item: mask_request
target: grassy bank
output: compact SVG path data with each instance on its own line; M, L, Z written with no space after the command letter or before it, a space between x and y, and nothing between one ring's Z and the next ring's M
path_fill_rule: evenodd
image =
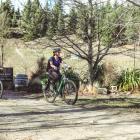
M43 56L46 57L46 61L52 54L52 50L51 48L41 49L37 49L42 47L40 44L35 44L37 43L33 42L28 43L28 45L23 42L24 41L13 39L11 39L7 41L5 46L4 49L4 63L6 67L13 67L14 69L14 74L19 73L25 73L30 74L30 72L35 70L36 67L36 63L39 58ZM105 58L103 61L112 63L116 67L118 71L122 71L120 70L128 68L133 68L134 66L134 57L133 46L124 46L124 47L112 49L110 52L120 52L129 49L133 49L131 50L123 52L125 53L111 54L109 55L105 57ZM75 68L76 71L80 73L82 72L86 72L87 70L87 66L85 61L78 59L70 59L68 58L64 60L70 65ZM136 53L136 57L135 61L137 69L138 68L140 68L140 62L139 60L140 50L137 49ZM35 47L36 49L32 49Z

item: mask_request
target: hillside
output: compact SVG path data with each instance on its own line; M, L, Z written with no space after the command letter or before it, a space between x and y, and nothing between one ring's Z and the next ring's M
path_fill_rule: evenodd
M14 39L8 39L6 43L4 49L4 65L7 67L13 67L14 69L14 74L19 73L25 73L30 74L30 72L35 70L36 66L36 63L38 59L44 56L46 59L46 63L47 61L47 60L52 54L52 48L40 49L37 48L42 48L42 45L37 43L36 42L36 41L29 42L25 44L22 40ZM129 68L133 68L134 64L134 55L133 46L126 45L128 46L126 46L121 47L112 49L110 52L111 53L124 51L124 53L112 54L109 55L105 57L104 61L107 62L109 62L116 66L116 67L119 71L123 69ZM65 60L68 64L75 68L76 71L80 73L81 72L85 72L87 68L86 62L82 61L84 60L77 59L76 57L66 58ZM136 68L140 68L140 61L139 63L140 55L140 50L137 46L135 55L136 57L135 64L136 62ZM44 44L47 43L45 39L43 37L42 41L44 41ZM129 49L131 49L131 51L126 51Z

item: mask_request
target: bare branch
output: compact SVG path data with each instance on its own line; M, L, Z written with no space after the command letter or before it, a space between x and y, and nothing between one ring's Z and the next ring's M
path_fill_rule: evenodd
M126 0L129 2L135 5L136 6L140 7L140 0Z
M63 46L58 43L57 42L56 40L52 39L52 40L57 46L62 48L68 52L75 55L76 56L81 57L82 59L87 60L87 58L81 55L79 56L79 53L78 55L76 51L76 53L66 48L68 47L64 46Z

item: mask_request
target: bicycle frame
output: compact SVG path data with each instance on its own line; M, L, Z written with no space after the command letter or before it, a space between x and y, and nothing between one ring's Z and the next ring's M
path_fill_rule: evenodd
M49 74L49 73L44 74L41 76L40 76L42 87L43 94L46 101L50 103L54 103L58 95L59 97L60 95L60 99L61 98L69 105L74 105L76 102L78 98L78 91L76 86L74 82L68 78L66 77L69 77L68 73L67 73L69 69L68 69L69 67L68 66L66 70L66 66L63 70L62 68L62 74L61 79L59 78L61 80L57 80L57 82L54 81L56 80L51 79L50 75ZM69 96L70 94L70 98ZM71 96L72 95L74 96Z
M59 80L57 84L56 82L56 89L55 91L58 96L62 91L65 83L68 79L67 77L66 79L65 70L63 70L64 73L63 74L60 81ZM46 89L46 83L47 83L49 78L47 77L49 77L47 72L46 74L44 74L41 78L41 82L43 90L45 87ZM57 86L58 83L60 85Z
M66 74L62 75L62 77L58 87L57 86L57 91L56 89L57 94L60 94L63 89L64 85L64 83L68 80L65 75Z

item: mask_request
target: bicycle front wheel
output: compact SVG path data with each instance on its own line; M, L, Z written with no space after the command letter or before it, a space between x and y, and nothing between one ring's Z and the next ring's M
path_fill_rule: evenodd
M69 105L74 105L76 102L78 98L78 90L74 82L70 80L66 81L66 83L64 84L63 95L64 101Z
M43 90L44 97L46 101L50 103L54 103L56 98L56 92L55 92L53 83L49 82Z
M0 82L0 98L2 98L3 92L3 84L1 80Z

